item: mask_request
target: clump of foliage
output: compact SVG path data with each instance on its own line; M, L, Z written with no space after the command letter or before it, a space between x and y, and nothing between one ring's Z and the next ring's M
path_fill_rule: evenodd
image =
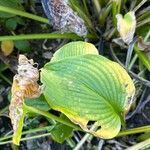
M23 104L21 108L23 112L23 118L18 124L18 132L14 135L13 140L14 144L19 145L21 139L21 135L28 133L28 131L22 132L23 126L23 121L25 116L31 116L36 114L44 116L48 121L49 126L34 130L29 128L29 133L46 130L51 137L56 141L61 143L67 140L73 148L75 146L74 142L70 140L73 135L73 130L78 131L86 132L86 139L88 138L87 134L91 134L98 137L106 139L132 134L149 131L150 127L146 126L140 128L129 130L125 130L126 119L130 118L140 110L144 108L148 101L141 102L137 103L140 97L144 96L143 88L149 89L149 79L148 74L150 70L149 43L148 44L150 32L149 26L149 8L145 0L139 1L119 0L107 0L81 1L71 0L63 2L67 11L71 11L69 17L64 17L64 22L60 22L59 18L60 14L57 16L57 11L52 15L47 19L36 15L36 3L30 0L30 9L29 2L25 2L21 0L0 0L0 24L4 30L3 36L0 36L2 54L0 58L3 62L0 66L0 77L11 85L11 81L2 73L9 68L12 69L10 64L7 60L17 52L31 54L32 47L28 40L41 39L64 39L75 40L79 42L71 42L59 48L50 61L41 68L40 77L40 81L43 86L42 95L38 98L32 100L27 97L23 97ZM37 23L44 33L37 33L25 34L28 29L27 24L30 24L29 19L43 23ZM0 138L0 144L8 143L12 141L5 141L13 136ZM133 114L124 117L128 112L132 103L132 107ZM73 26L74 21L70 20L72 15L77 21L75 26ZM108 59L105 57L113 58L117 63ZM77 146L81 146L84 142L81 140ZM53 12L45 11L48 16ZM41 0L44 4L49 1ZM128 74L129 73L133 79L133 82ZM26 13L29 9L32 13ZM58 31L52 32L55 28ZM52 24L53 29L49 29ZM83 42L85 40L91 43ZM95 44L97 48L93 45L89 43ZM123 131L120 132L121 126ZM44 9L47 9L46 4ZM51 17L58 17L55 19ZM52 21L51 25L48 24Z

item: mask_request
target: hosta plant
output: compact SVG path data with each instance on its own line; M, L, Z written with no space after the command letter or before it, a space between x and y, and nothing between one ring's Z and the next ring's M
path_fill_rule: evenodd
M121 124L124 125L124 117L126 113L127 113L132 102L135 91L134 85L131 79L128 74L123 67L116 63L98 54L98 52L94 45L90 44L90 43L78 41L79 42L71 42L65 45L58 50L54 55L50 62L49 62L42 68L40 73L41 77L42 89L42 94L44 95L46 102L43 101L43 106L47 102L50 110L51 109L58 111L62 113L61 119L68 120L65 116L66 116L75 124L79 125L83 131L93 134L93 135L101 138L108 139L115 137L119 132L121 128ZM35 112L41 114L47 114L44 116L49 116L47 112L43 113L43 110L36 108L34 103L33 105L30 99L31 105L25 104L23 99L22 111L24 115L27 113ZM57 134L57 136L61 136L59 130L63 128L63 130L67 131L65 126L57 123L50 133L55 131L54 138L57 138L55 134ZM14 143L19 144L19 139L14 135ZM67 134L64 138L69 137L73 129L69 129L69 133L64 132ZM17 126L22 129L22 124ZM56 117L51 118L55 119ZM63 122L57 119L58 121Z

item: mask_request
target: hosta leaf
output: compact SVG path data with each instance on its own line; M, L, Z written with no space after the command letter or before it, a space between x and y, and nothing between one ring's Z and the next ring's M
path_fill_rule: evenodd
M51 132L51 135L54 141L57 141L58 143L62 143L67 139L71 137L72 133L72 131L73 129L63 124L59 123L58 123Z
M132 81L125 70L118 64L102 56L91 54L85 54L81 55L70 57L59 60L53 62L47 63L41 71L41 80L45 87L44 91L44 95L50 106L54 109L60 111L66 115L70 119L75 123L80 125L83 130L90 132L95 135L102 138L108 139L113 137L117 135L120 130L121 126L121 116L129 109L135 89ZM90 122L94 122L95 131L91 131L88 127Z
M122 39L125 43L130 44L130 42L132 42L135 31L136 25L136 20L135 13L132 11L129 12L122 17L122 15L121 14L117 14L116 16L117 20L117 29Z
M29 106L31 106L40 110L47 111L50 109L50 108L43 95L39 96L41 97L35 98L29 99L29 98L25 100L25 104Z
M54 141L56 141L60 143L62 143L67 139L71 137L72 135L73 128L70 127L65 125L58 122L57 122L54 128L52 129L51 134L52 137ZM60 117L61 119L69 121L69 120L65 115L61 115Z
M15 47L23 53L24 52L29 52L31 50L29 41L25 40L18 40L20 41L15 41Z
M96 48L93 44L81 41L76 41L78 42L71 42L67 44L62 47L55 53L53 58L52 58L51 62L53 61L57 61L62 59L74 56L77 56L87 54L93 54L98 55L98 52Z
M6 22L5 24L7 29L11 30L15 30L17 27L17 23L15 19L14 20L14 16L13 18L9 18Z

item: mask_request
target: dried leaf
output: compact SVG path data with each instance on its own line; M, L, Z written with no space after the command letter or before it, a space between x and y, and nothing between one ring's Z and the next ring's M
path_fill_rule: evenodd
M12 96L11 103L9 107L9 115L11 119L11 124L12 122L14 132L13 139L13 143L17 145L19 145L23 124L25 113L23 110L23 105L25 97L26 98L30 98L39 97L41 93L40 91L40 87L37 82L39 78L39 73L37 68L33 66L35 64L32 59L30 60L29 60L23 55L19 55L19 61L18 70L18 74L15 75L13 81L12 90Z
M138 40L138 47L143 51L147 53L148 52L150 52L150 42L145 42L142 37L139 37Z
M62 0L41 0L43 8L44 8L45 13L49 19L50 23L53 25L54 29L59 30L62 32L71 32L75 33L80 36L86 36L87 34L87 30L85 25L83 19L80 18L69 6L67 2L68 1Z
M3 52L4 56L8 56L9 55L13 52L14 48L14 42L10 40L8 41L9 40L5 41L2 41L1 44L1 51Z

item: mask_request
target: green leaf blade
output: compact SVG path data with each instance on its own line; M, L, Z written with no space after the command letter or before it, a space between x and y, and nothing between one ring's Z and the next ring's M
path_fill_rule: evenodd
M36 108L43 111L47 111L51 109L50 108L43 95L39 96L41 97L29 99L25 99L25 104L32 107Z
M66 140L72 137L73 133L72 135L73 129L73 128L67 126L58 122L57 122L54 128L52 129L51 134L52 137L54 141L57 141L58 143L62 143ZM63 120L70 121L66 116L62 115L59 117L63 119Z
M53 58L52 58L51 62L56 61L62 60L62 59L71 57L76 56L78 56L88 54L93 54L98 55L98 52L95 46L90 43L85 42L81 41L76 41L78 42L71 42L67 44L62 47L55 53Z
M121 127L121 123L120 116L125 110L126 105L125 104L127 97L132 97L134 93L134 86L130 78L123 68L117 64L101 56L89 54L87 55L76 56L63 59L59 61L48 63L42 70L41 75L42 79L42 83L46 86L44 93L45 97L52 108L59 111L63 112L67 116L75 123L79 124L83 129L92 133L97 136L104 138L111 138L117 135ZM97 129L100 125L102 127L96 131L92 131L88 130L87 125L89 121L95 121L94 125ZM130 91L126 90L129 86Z
M18 40L20 41L15 41L15 47L22 52L29 52L31 50L29 41L25 40Z

